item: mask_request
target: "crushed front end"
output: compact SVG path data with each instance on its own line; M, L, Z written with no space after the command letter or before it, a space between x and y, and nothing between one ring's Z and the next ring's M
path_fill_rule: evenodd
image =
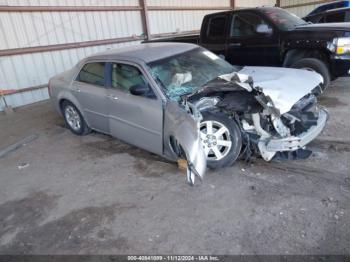
M243 128L254 142L264 160L269 161L278 153L287 152L296 152L305 149L305 146L317 137L323 130L328 119L328 113L326 109L317 106L317 100L315 96L311 94L308 94L294 105L290 111L281 115L280 115L274 110L268 110L264 109L262 112L252 114L251 122L242 126Z
M328 119L328 113L326 109L322 108L317 105L317 99L313 92L318 90L318 86L321 82L318 75L307 75L315 80L313 84L309 84L303 89L299 88L298 93L292 93L288 96L288 92L294 92L284 88L277 88L285 83L273 81L266 83L262 83L259 87L250 76L233 73L233 74L222 76L208 84L196 93L191 95L188 99L196 106L199 111L203 111L208 110L212 112L220 112L226 114L228 118L237 123L240 127L244 144L241 154L248 158L255 153L261 155L264 160L269 161L276 156L304 151L306 145L316 138L323 130Z

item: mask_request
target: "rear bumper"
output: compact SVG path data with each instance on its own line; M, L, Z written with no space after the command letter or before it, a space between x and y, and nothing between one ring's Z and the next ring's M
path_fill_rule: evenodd
M269 140L266 145L266 150L270 152L294 151L304 147L318 136L323 130L325 126L328 119L328 112L324 109L319 110L319 117L317 123L317 125L313 126L309 129L303 133L297 136L291 136L286 138Z
M50 96L50 102L52 105L52 106L59 115L63 116L62 113L58 100L54 97Z

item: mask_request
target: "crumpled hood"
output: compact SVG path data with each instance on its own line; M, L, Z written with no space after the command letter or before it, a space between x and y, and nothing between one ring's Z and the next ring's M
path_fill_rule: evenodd
M254 82L254 88L260 88L265 95L270 97L276 108L283 114L289 111L293 106L297 102L306 95L310 93L312 90L323 82L322 76L317 73L305 70L285 68L263 67L256 67L248 66L241 69L238 73L251 76Z

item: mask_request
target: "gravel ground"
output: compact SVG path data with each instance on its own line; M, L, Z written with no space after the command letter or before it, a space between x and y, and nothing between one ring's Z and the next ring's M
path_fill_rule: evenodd
M350 254L350 126L349 117L350 93L349 78L342 78L333 83L319 101L330 110L330 120L323 134L310 145L314 153L308 160L266 163L260 159L253 159L252 163L239 162L233 167L208 172L203 182L191 187L186 184L184 171L178 169L176 165L161 158L102 134L94 133L84 137L75 136L65 128L63 120L53 110L48 101L17 109L13 115L0 115L0 150L30 135L34 135L33 140L0 159L0 254L225 254Z

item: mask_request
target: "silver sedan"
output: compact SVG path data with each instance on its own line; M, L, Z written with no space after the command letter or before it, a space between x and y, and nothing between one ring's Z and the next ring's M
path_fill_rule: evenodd
M316 73L304 70L276 68L242 67L233 66L209 51L196 45L179 43L147 43L97 54L84 59L71 69L52 78L49 83L49 93L54 106L64 118L68 127L77 135L87 135L92 129L118 138L124 141L174 161L184 158L187 162L187 178L189 183L193 184L196 176L202 178L207 167L216 168L232 165L240 155L259 153L267 162L283 152L299 152L323 130L327 119L327 112L316 106L316 96L323 81L321 76Z

